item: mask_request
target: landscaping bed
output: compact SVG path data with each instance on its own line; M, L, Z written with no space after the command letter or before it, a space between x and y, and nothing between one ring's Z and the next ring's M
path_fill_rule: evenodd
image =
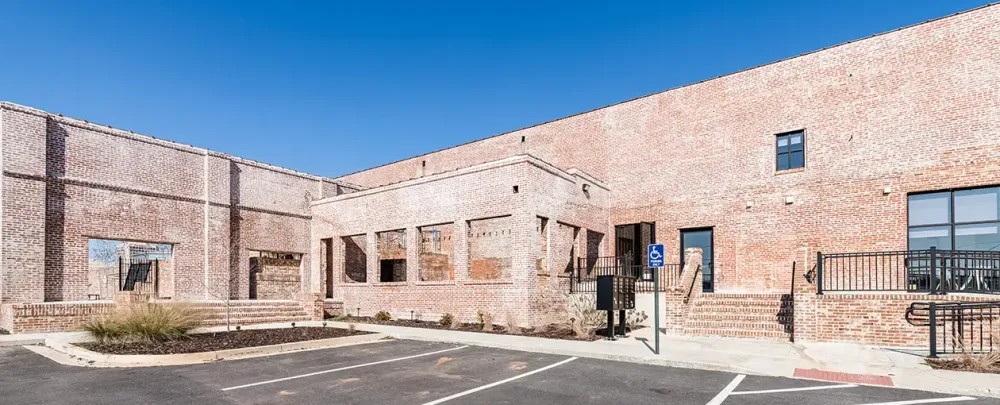
M297 327L278 329L255 329L224 332L193 334L174 339L163 341L116 343L80 343L76 345L92 351L109 354L124 355L152 355L194 353L272 345L359 335L371 333L367 332L337 328L317 327Z
M925 362L933 368L945 370L1000 374L1000 352L985 354L960 354L953 357L949 357L934 359L927 359Z
M436 322L416 320L379 320L372 317L347 317L336 319L343 322L350 322L396 326L458 331L497 334L503 334L566 340L593 341L601 339L601 336L594 335L586 336L578 336L569 326L554 324L539 328L523 328L517 332L513 333L505 327L496 325L490 330L484 330L481 324L473 323L465 323L454 327Z

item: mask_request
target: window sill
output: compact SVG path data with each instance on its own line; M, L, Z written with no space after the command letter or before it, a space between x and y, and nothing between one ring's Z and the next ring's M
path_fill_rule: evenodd
M512 285L515 283L510 280L468 280L463 283L463 285Z
M406 281L399 281L397 282L378 282L372 283L369 285L380 287L402 286L406 286L410 283Z
M788 169L775 171L775 176L780 175L791 174L804 172L806 168L802 167L803 168Z
M333 285L336 287L367 287L371 285L371 283L365 282L352 282L348 283L339 283Z
M417 286L441 286L456 285L456 282L453 280L444 280L440 281L419 281L413 284Z

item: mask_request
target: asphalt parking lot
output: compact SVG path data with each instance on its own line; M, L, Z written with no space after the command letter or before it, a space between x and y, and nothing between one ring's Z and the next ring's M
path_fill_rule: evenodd
M1000 400L980 399L943 394L772 377L744 376L728 373L673 368L552 355L413 341L390 341L370 344L192 366L119 369L85 368L61 365L21 347L0 348L0 403L21 404L131 403L236 404L555 404L615 403L624 404L879 404L966 403L1000 404Z

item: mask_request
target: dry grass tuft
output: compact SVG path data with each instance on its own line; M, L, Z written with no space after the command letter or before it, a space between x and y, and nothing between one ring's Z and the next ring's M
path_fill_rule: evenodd
M88 332L100 343L160 342L180 338L201 324L205 317L203 312L190 307L179 305L141 304L116 309L110 314L89 319L82 326Z

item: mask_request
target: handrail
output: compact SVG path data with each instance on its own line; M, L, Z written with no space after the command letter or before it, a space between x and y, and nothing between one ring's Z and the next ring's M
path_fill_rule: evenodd
M694 281L698 278L697 277L702 271L702 265L698 264L696 269L693 273L692 279L687 293L683 302L685 304L689 303L695 284L698 284Z

